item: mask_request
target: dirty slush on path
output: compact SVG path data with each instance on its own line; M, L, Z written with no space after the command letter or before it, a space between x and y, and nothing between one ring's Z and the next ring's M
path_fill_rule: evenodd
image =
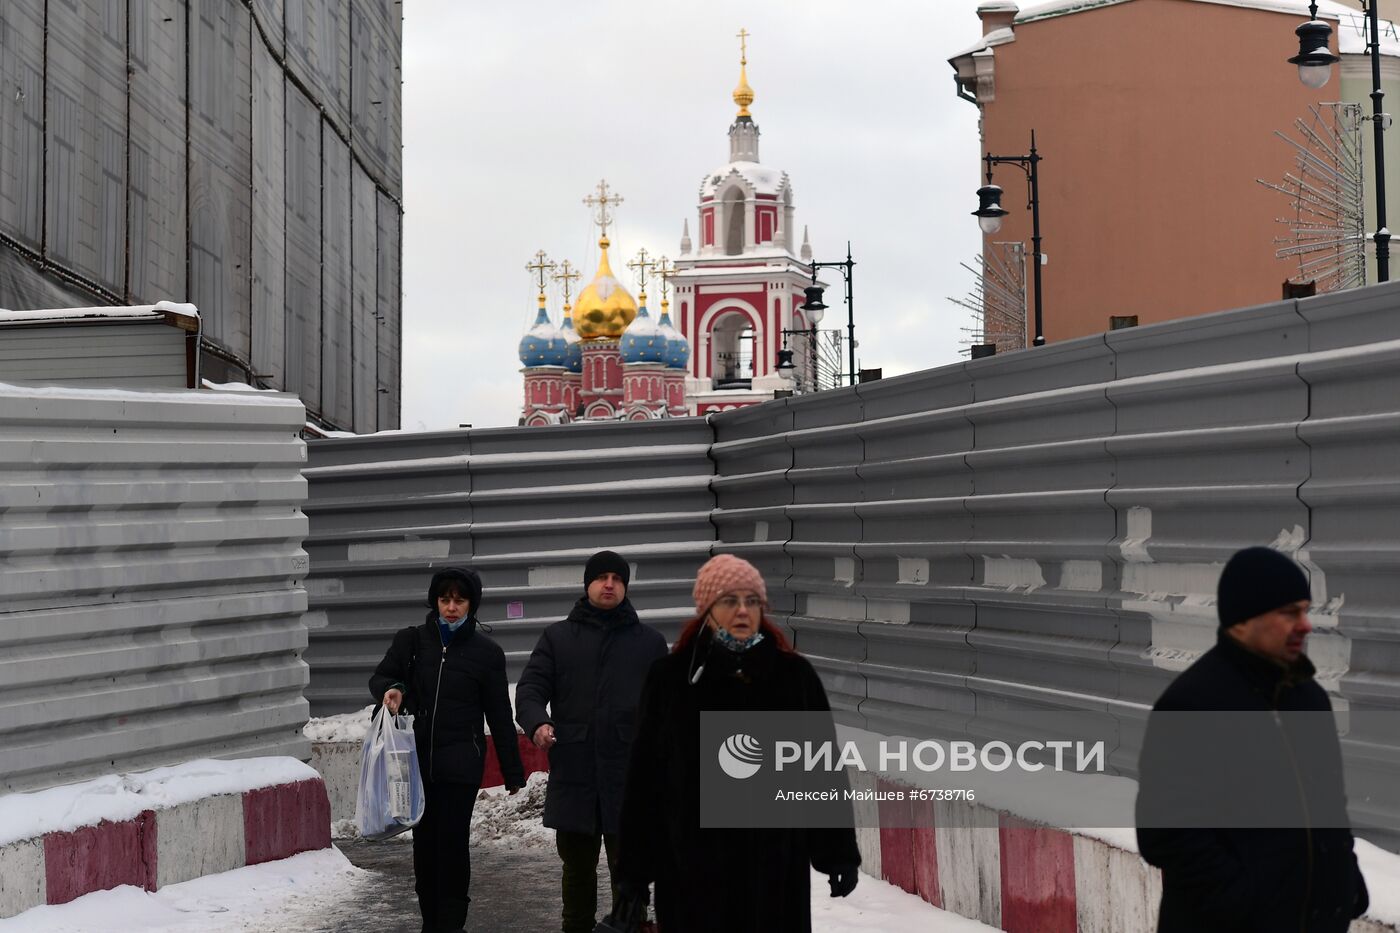
M560 863L555 848L554 833L540 825L547 775L532 775L527 787L512 798L499 788L481 792L476 805L471 826L471 903L466 930L532 933L560 928ZM334 843L354 865L373 873L339 918L326 918L325 933L418 933L422 926L413 885L411 836L407 834L385 842L370 842L354 837L335 838ZM605 861L600 856L599 913L604 915L611 907ZM349 828L337 823L337 830Z

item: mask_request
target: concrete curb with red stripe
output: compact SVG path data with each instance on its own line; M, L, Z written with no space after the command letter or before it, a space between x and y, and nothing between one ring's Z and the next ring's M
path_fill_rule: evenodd
M1089 835L1039 825L969 802L927 802L859 797L861 793L907 790L909 786L850 768L863 870L921 898L932 905L1012 933L1151 933L1155 928L1161 889L1160 871L1146 864L1137 853ZM1354 920L1349 933L1386 933L1397 928L1371 919Z
M211 796L167 808L145 810L133 819L101 822L69 831L58 831L0 846L0 918L10 917L36 906L64 904L92 892L130 884L150 891L201 876L284 858L302 852L330 847L330 809L325 786L319 777L239 792Z

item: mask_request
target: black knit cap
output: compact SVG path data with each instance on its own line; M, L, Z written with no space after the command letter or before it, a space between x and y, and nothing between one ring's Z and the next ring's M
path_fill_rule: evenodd
M446 567L434 573L429 586L427 603L430 610L435 614L437 609L437 599L445 590L455 587L470 602L468 616L475 618L480 607L482 592L482 583L477 573L471 569L456 567Z
M609 572L616 573L622 580L625 587L630 585L630 566L621 556L609 549L595 553L586 564L584 575L584 585L585 589L598 577Z
M1227 563L1221 574L1217 591L1217 608L1221 628L1228 628L1257 616L1296 602L1311 599L1309 583L1302 570L1294 561L1277 551L1264 547L1251 547L1236 552Z

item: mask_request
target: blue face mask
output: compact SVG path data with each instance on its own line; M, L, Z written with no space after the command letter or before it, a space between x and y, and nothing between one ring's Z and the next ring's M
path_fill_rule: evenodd
M747 639L740 640L736 638L726 630L720 627L716 626L714 630L714 636L717 642L728 650L737 653L742 653L759 644L764 638L764 633L759 631Z
M468 617L464 617L453 623L447 621L440 616L439 619L439 624L445 627L451 632L455 633L466 621Z

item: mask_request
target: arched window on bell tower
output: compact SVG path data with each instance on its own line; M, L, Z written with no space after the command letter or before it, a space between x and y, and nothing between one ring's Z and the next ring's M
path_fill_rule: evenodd
M745 195L739 187L733 187L724 195L725 215L725 255L739 255L744 252L745 238Z
M751 322L745 314L734 312L721 315L712 326L709 340L712 356L713 385L716 389L733 388L748 388L754 375L754 352L755 332Z

